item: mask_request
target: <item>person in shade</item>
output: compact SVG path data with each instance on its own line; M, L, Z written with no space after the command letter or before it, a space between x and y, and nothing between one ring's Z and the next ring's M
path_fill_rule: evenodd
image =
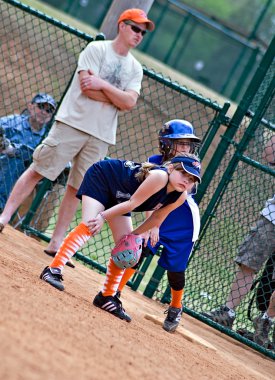
M56 109L56 103L51 95L44 93L37 93L28 104L26 109L19 114L14 114L6 116L0 118L0 210L2 211L13 187L17 180L21 175L31 164L33 151L41 141L46 131L47 126L52 117Z

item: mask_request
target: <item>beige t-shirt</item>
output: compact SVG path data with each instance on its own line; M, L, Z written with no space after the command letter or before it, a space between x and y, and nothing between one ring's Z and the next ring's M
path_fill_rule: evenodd
M55 119L89 134L110 144L115 144L116 140L116 136L118 109L112 105L90 99L81 93L78 73L82 70L86 70L91 69L93 73L121 90L133 90L139 94L143 75L142 66L134 57L130 52L125 56L118 55L114 50L112 46L112 41L95 41L88 44L79 57L78 66L73 78L72 82L61 104Z

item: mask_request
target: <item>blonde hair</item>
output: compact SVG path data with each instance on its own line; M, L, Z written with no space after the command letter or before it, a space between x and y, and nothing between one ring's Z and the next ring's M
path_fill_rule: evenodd
M152 168L156 168L160 166L168 167L171 163L171 160L165 162L161 165L157 165L149 162L145 162L141 164L141 167L139 171L135 176L139 182L143 182L148 174ZM180 153L175 155L173 158L176 157L187 157L192 158L200 162L199 158L195 154L187 153ZM176 170L183 170L181 163L172 163L172 164Z
M149 162L145 162L141 164L141 168L140 168L138 173L135 176L139 182L143 182L150 171L153 168L159 167L160 166Z

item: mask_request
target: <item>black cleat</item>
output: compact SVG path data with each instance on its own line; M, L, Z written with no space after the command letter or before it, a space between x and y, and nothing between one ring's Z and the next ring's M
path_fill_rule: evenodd
M272 320L269 318L264 318L260 315L254 319L253 323L255 330L253 338L254 342L266 348L270 346L269 334L271 330L272 324Z
M118 289L115 295L116 297L120 299L121 297L121 291L119 290Z
M207 312L202 312L201 314L206 317L217 323L221 324L221 325L230 329L232 329L233 324L235 319L235 317L231 317L229 314L229 310L230 310L227 306L223 305L221 305L221 306L214 310Z
M61 272L62 271L58 268L51 268L47 266L48 267L45 267L40 276L40 278L54 287L59 290L62 291L65 289L63 284L60 282L64 280L63 279Z
M167 331L168 332L174 332L178 326L180 322L182 313L182 308L177 308L169 306L168 310L165 311L165 314L167 314L167 316L163 324L163 329Z
M122 307L122 303L121 302L117 296L103 296L102 292L99 292L95 297L93 301L93 305L100 308L105 311L106 311L119 318L128 322L131 322L131 318L125 311Z

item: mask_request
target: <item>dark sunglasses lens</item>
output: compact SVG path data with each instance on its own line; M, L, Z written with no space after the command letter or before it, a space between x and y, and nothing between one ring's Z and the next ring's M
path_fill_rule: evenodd
M53 112L53 109L51 108L46 108L44 104L42 103L37 103L38 108L41 110L43 110L50 114L54 113Z
M136 26L132 25L130 25L132 30L136 33L141 33L141 34L143 37L146 33L147 32L141 29Z

